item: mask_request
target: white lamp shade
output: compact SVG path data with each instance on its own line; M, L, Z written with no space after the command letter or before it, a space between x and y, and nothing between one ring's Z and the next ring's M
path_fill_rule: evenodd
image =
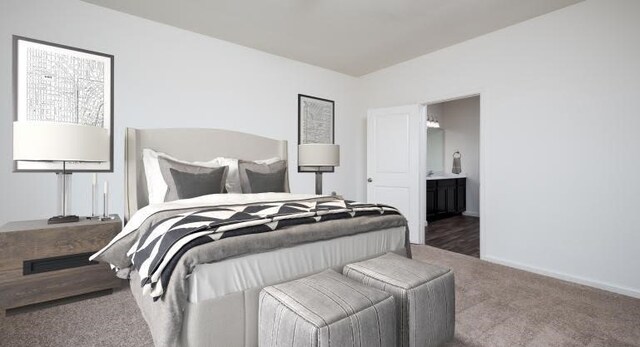
M332 167L339 166L340 160L339 145L331 144L302 144L298 146L298 166L311 166L315 167L324 166L330 166Z
M98 127L64 123L25 121L13 122L13 159L27 161L59 161L82 162L101 162L108 161L110 155L109 134L107 129Z

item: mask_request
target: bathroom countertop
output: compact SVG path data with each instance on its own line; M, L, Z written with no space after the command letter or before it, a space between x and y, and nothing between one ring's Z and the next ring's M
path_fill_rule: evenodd
M434 173L433 175L429 176L426 177L427 180L436 180L451 179L462 178L466 178L466 175L463 173L459 174L447 173Z

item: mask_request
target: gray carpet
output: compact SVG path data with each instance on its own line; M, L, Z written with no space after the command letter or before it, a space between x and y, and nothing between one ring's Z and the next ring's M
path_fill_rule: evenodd
M454 268L456 279L456 336L450 346L640 346L640 300L553 279L485 262L475 258L448 252L426 246L414 246L413 251L416 259ZM0 346L151 346L148 330L129 291L125 289L109 295L26 312L0 318Z

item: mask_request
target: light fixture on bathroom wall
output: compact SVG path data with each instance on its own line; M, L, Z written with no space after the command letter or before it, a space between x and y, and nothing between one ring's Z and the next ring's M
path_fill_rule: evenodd
M436 117L437 116L427 115L427 128L440 128L440 125Z

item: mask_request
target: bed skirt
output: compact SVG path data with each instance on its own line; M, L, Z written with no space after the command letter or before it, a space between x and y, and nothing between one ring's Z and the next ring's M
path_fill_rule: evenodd
M193 303L186 302L183 304L184 316L179 342L181 347L216 347L237 346L254 347L258 346L258 300L259 294L263 286L225 295L221 297ZM152 325L158 324L167 319L171 319L170 312L162 311L161 305L156 305L147 297L143 297L138 274L134 272L131 276L130 286L131 291L141 310L144 318L153 331ZM407 249L403 247L392 252L402 255L407 257ZM336 271L341 272L346 263L331 267ZM385 253L371 255L367 258L349 261L350 263L376 257ZM297 277L286 279L284 282L313 274L309 273ZM148 315L154 318L149 320Z

